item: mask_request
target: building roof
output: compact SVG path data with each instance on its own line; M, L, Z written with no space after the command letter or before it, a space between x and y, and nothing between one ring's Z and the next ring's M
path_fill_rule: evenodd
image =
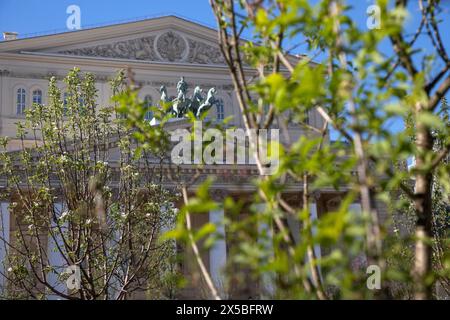
M22 50L37 50L46 48L50 45L65 45L81 43L91 40L109 39L129 34L135 34L158 30L162 28L181 28L186 32L208 38L213 41L217 41L217 30L200 23L196 22L174 15L167 15L139 20L100 26L72 31L67 31L24 38L18 38L14 40L0 41L0 52L16 52Z

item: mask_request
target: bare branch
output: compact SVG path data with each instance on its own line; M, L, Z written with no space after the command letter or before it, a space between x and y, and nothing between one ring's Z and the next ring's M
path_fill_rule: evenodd
M200 252L196 243L193 236L191 222L190 214L186 210L186 225L188 233L189 241L195 256L198 265L206 283L211 293L212 297L216 300L222 300L214 284L210 275L205 266L201 257ZM186 206L189 204L188 194L186 189L183 185L182 189L183 199Z

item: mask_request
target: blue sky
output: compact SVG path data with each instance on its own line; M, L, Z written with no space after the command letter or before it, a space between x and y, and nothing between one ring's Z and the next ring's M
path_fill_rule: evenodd
M66 21L69 15L65 12L69 5L78 5L81 10L81 27L84 29L102 25L107 25L165 15L172 14L215 28L216 23L208 0L75 0L0 0L0 32L7 31L14 31L19 33L19 37L29 37L38 35L67 32ZM362 28L366 28L366 21L367 17L366 10L368 6L374 4L376 0L348 0L347 2L354 7L351 12L351 16ZM411 33L415 33L420 16L416 1L411 1L415 4L411 8L411 14L406 25L406 30ZM450 30L450 0L442 0L446 10L443 15L444 21L443 30ZM430 44L419 39L418 43L424 53L432 51ZM444 42L450 53L450 38L446 32L442 34ZM387 43L381 46L380 50L389 55L391 46ZM246 38L251 38L250 34L245 34ZM441 66L437 63L436 70Z
M69 15L65 12L69 5L78 5L81 10L81 27L84 29L102 25L107 25L164 15L173 14L215 28L216 24L208 0L83 0L0 0L0 32L7 31L14 31L19 33L19 37L29 37L38 35L58 33L67 31L66 22ZM368 6L374 4L376 0L347 0L354 8L351 12L352 18L364 29L367 17L366 10ZM412 14L406 26L413 33L420 17L417 5L410 10ZM450 0L442 0L448 9L444 16L444 29L450 30ZM420 45L425 50L431 49L426 42ZM450 46L450 39L443 39ZM247 33L246 37L251 37Z
M22 36L31 36L35 34L43 34L67 31L66 24L67 17L66 8L70 5L78 5L81 9L81 19L83 29L99 25L118 23L131 20L170 14L174 14L212 27L216 25L208 0L80 0L0 0L0 31L16 31ZM367 16L365 12L368 5L374 4L376 0L347 0L354 8L352 17L362 25L365 25ZM447 24L450 28L450 20Z
M88 28L96 25L118 23L125 20L131 20L170 14L175 14L209 26L214 27L215 22L208 0L129 0L125 1L119 0L0 0L0 31L15 31L22 35L30 35L36 33L51 33L67 31L66 24L67 16L66 9L70 4L78 5L81 10L81 16L82 28Z
M78 5L81 10L81 27L85 29L97 26L113 24L163 15L173 14L215 28L216 24L208 0L85 0L0 0L0 32L7 31L14 31L19 33L19 37L29 37L38 35L58 33L67 31L66 22L69 15L66 10L69 5ZM374 4L376 0L347 0L354 8L351 12L351 16L362 28L366 28L366 21L367 17L366 10L368 6ZM416 4L411 8L411 16L405 28L413 33L420 17L416 1L411 1ZM444 29L450 30L450 0L442 0L447 9L444 15ZM432 50L428 43L419 43L425 51ZM388 53L390 45L380 49ZM450 39L444 39L448 47L450 47ZM252 37L246 33L247 38ZM310 0L315 3L318 0Z

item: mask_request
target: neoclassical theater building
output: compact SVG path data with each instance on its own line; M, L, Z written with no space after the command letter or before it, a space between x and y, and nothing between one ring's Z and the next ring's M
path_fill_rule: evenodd
M111 94L108 81L119 69L128 68L133 70L135 79L141 86L141 98L159 102L160 96L159 87L165 84L169 95L176 95L176 86L180 76L184 76L192 91L194 84L206 88L215 87L217 91L216 97L220 102L209 111L208 118L214 121L220 121L229 116L233 116L230 125L243 127L242 119L228 70L225 64L217 42L217 31L172 15L139 21L77 31L20 39L5 40L0 42L0 136L16 137L16 122L24 119L24 110L34 103L46 103L48 80L52 75L60 79L74 66L96 74L98 94L98 105L108 105ZM259 175L255 165L230 166L226 165L210 165L203 168L203 174L217 177L210 191L213 198L219 200L226 196L241 197L245 199L246 195L255 190L251 180ZM210 272L214 281L219 285L221 281L221 273L227 259L228 248L226 240L220 240L207 252L203 254L204 263ZM339 200L339 195L333 188L325 189L314 195L315 202L310 205L313 218L335 207ZM200 280L194 276L193 267L186 264L185 274L192 280L182 293L182 297L201 298L202 294L195 283ZM1 211L4 229L0 231L6 239L11 231L15 228L7 200L1 200ZM243 298L256 297L262 286L266 286L268 291L272 290L271 284L253 282L247 291L243 290L233 296ZM225 213L220 210L210 212L209 216L201 215L193 217L193 226L198 227L207 221L218 221ZM319 128L323 127L323 121L318 113L312 111L308 117L309 125ZM300 196L301 184L291 182L287 190L294 199ZM294 126L288 126L294 138L302 134L302 128ZM12 151L20 149L20 144L12 139L8 147ZM183 166L182 171L188 175L193 171L188 166ZM0 259L4 259L5 251L3 245L0 251ZM352 208L359 211L359 204L355 203ZM315 248L319 256L321 248ZM196 190L194 184L189 192ZM65 85L60 81L61 90ZM176 126L176 121L169 125Z

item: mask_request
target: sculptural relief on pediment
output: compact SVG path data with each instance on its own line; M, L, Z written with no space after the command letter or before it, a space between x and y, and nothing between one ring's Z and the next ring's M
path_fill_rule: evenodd
M221 51L218 47L210 44L187 37L180 33L173 31L167 31L157 35L153 35L132 39L103 44L81 48L68 49L59 51L56 53L69 55L95 57L127 59L135 60L150 61L173 62L199 64L225 64Z
M167 61L172 62L181 61L185 60L188 50L188 46L186 40L182 36L175 32L169 31L158 36L156 43L156 50L158 54L162 61Z
M192 63L207 64L225 64L223 56L219 48L200 42L190 39L188 40L190 49L189 51L188 62Z
M79 48L61 51L57 53L63 54L81 56L99 57L128 59L141 60L156 60L156 55L154 49L154 44L155 36L149 36L136 39L121 41L110 44L105 44L83 48Z

